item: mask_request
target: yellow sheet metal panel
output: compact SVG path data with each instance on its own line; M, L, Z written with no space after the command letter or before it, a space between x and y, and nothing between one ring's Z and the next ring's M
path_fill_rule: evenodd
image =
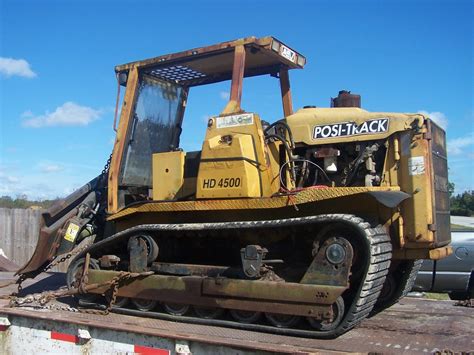
M184 176L184 169L185 153L181 151L176 151L174 152L169 152L153 154L152 162L153 168L153 200L172 200L176 198L183 186Z
M223 115L211 118L208 123L208 127L203 145L197 185L197 198L203 199L207 198L252 197L268 197L277 192L279 187L272 183L273 176L269 154L259 116L253 113L240 113L242 114Z
M385 157L384 162L382 178L380 186L399 186L399 166L400 154L398 133L393 136L389 138L386 144L387 152Z
M162 202L152 202L128 207L109 217L108 220L114 220L137 213L187 211L213 211L218 210L265 209L280 208L290 206L319 201L358 194L370 191L400 191L399 187L333 187L335 188L317 189L307 189L288 196L280 196L264 198L234 199L222 199L190 201Z
M425 247L421 249L397 249L393 251L393 259L400 259L404 260L409 259L415 260L420 259L424 259L439 260L448 256L454 253L451 246L435 248L431 250Z
M216 136L206 141L203 147L202 155L197 182L197 198L256 197L261 197L261 179L259 178L260 172L256 163L252 164L251 162L257 162L256 152L254 148L253 137L249 135L235 134L230 141L226 141L222 136Z
M433 197L432 182L431 159L428 141L423 138L423 133L413 134L412 130L401 134L400 142L401 152L400 166L399 170L400 184L402 190L412 195L412 198L405 200L401 205L401 212L404 218L404 229L407 246L423 248L427 244L434 242L434 235L429 226L434 223L433 214Z
M416 121L418 126L422 125L424 120L424 116L419 114L408 114L377 112L369 112L359 108L308 108L299 110L294 114L285 118L292 131L295 142L303 142L309 145L320 144L325 144L382 139L387 138L395 132L411 129L414 122Z
M267 145L268 149L268 154L271 170L270 168L271 180L271 190L276 192L280 190L280 156L279 152L281 143L282 142L277 141L271 142Z

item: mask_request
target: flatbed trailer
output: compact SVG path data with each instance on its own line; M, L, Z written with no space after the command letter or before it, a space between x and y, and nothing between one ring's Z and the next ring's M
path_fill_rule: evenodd
M236 329L179 322L154 318L125 315L113 312L106 315L72 312L75 300L65 298L54 304L64 309L36 309L29 307L10 308L6 299L0 300L0 354L42 354L57 353L80 354L130 354L134 353L153 354L264 354L273 353L287 354L348 353L392 353L415 354L449 350L455 352L468 352L474 350L474 308L456 307L452 301L436 301L406 297L396 305L370 319L363 321L361 325L336 339L328 340L300 338ZM61 273L46 273L24 283L22 294L28 294L55 289L65 284L65 275ZM14 279L13 273L0 272L0 285ZM15 290L15 285L0 288L0 295L6 295Z

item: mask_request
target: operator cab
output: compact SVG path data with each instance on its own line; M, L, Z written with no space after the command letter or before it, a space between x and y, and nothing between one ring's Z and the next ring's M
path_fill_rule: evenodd
M270 196L279 189L278 172L272 171L273 161L279 161L281 153L277 148L267 148L261 120L257 114L244 112L241 107L242 84L244 77L268 75L279 78L281 90L283 112L285 117L293 113L288 73L289 69L303 68L307 59L273 37L256 38L250 37L237 40L121 65L115 68L119 84L126 87L109 176L108 211L112 213L134 202L150 200L172 201L190 199L260 197ZM229 100L221 115L209 119L202 151L185 153L180 148L180 133L190 87L210 84L229 80L231 84Z

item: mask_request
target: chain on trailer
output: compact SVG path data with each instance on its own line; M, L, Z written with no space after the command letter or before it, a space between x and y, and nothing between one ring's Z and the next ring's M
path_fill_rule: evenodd
M116 301L118 290L122 282L132 279L152 274L152 272L135 273L123 271L110 280L100 284L87 285L88 281L88 270L90 257L90 253L87 253L83 271L79 286L76 288L69 289L61 287L53 291L45 291L40 293L27 295L23 297L18 296L22 289L21 284L27 277L22 273L19 278L1 286L3 288L18 283L18 291L6 296L2 296L0 299L9 299L9 306L12 307L28 306L43 309L58 310L94 314L105 315L109 313ZM80 294L86 294L90 291L96 288L100 288L107 285L111 293L110 301L104 309L98 309L76 308L56 303L52 304L56 299ZM45 272L79 254L91 246L91 243L87 243L47 265L41 272Z
M10 300L9 305L11 307L29 306L38 309L45 309L85 313L92 314L107 315L115 304L119 287L124 281L150 275L151 272L136 273L123 271L110 280L99 284L95 284L87 285L88 279L88 268L89 262L85 263L80 283L78 287L69 289L61 287L53 291L45 291L40 293L32 294L21 297L13 294L2 298L7 298ZM92 290L103 287L107 286L111 293L110 301L107 306L102 309L76 308L52 302L60 298L72 296L80 294L86 294ZM73 256L85 250L91 244L88 244L68 254L56 262L48 265L45 269L45 271L69 259ZM90 259L90 254L86 254L87 261Z
M78 309L73 307L56 304L47 304L58 298L70 296L80 293L87 293L87 289L84 286L87 282L88 262L84 267L83 275L78 289L66 289L60 288L54 291L45 291L41 293L28 295L21 297L18 296L23 289L22 284L28 277L24 274L20 274L18 278L4 284L0 285L1 289L12 285L17 284L17 291L9 295L0 296L0 299L10 299L9 303L10 307L20 306L26 304L30 304L36 308L61 310L65 310L74 312L93 313L107 314L115 303L119 285L123 281L132 278L143 276L142 274L123 272L111 280L101 285L93 285L96 287L103 287L110 283L111 294L111 298L109 303L105 310ZM50 263L41 270L41 273L46 272L86 250L93 243L87 243L62 256L55 256ZM111 153L100 175L102 178L107 175L111 164L112 155Z
M41 273L46 272L54 267L59 265L64 262L68 260L72 257L80 253L88 248L92 243L87 243L81 247L77 248L58 259L58 257L54 257L52 261L48 265L44 267ZM16 298L23 289L22 284L28 277L24 274L20 274L18 278L2 285L0 285L0 288L4 288L18 283L17 291L9 295L0 296L0 299L10 299Z
M0 285L0 288L4 288L15 284L18 284L17 291L9 295L6 295L0 296L0 299L9 299L18 295L22 290L23 289L22 284L27 278L25 274L20 274L18 278L15 280L10 281L4 284ZM67 254L63 257L55 262L49 264L40 272L45 272L53 267L58 265L63 262L69 259L73 256L86 249L89 245L89 243L86 247L85 245L84 248L80 248L80 250L75 250L72 252ZM53 261L57 258L55 257L53 260Z
M79 254L88 248L92 243L88 243L78 248L76 248L72 251L64 255L59 258L59 256L53 258L53 260L46 266L42 269L41 273L49 271L50 269L63 263L71 258L76 255ZM17 297L22 290L23 289L22 284L28 277L24 274L20 274L18 278L2 285L0 285L0 288L4 288L10 286L14 284L18 284L17 291L12 293L11 295L5 295L0 297L0 299L10 299L13 297Z

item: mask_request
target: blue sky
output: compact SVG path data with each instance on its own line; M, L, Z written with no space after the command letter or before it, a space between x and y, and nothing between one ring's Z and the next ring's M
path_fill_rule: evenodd
M330 97L345 88L361 95L363 108L372 111L414 112L425 111L447 127L449 155L450 178L456 185L456 191L474 190L473 29L473 2L466 0L427 1L203 1L51 1L0 0L0 195L26 194L32 198L49 198L65 195L99 174L112 149L114 136L112 125L116 91L114 65L243 37L273 35L305 55L308 61L305 69L290 72L295 109L304 105L328 106ZM225 105L230 83L225 82L211 86L191 89L181 142L185 150L200 150L207 115L219 114ZM272 122L282 117L278 83L274 78L261 77L244 80L243 109L260 113L263 118Z

